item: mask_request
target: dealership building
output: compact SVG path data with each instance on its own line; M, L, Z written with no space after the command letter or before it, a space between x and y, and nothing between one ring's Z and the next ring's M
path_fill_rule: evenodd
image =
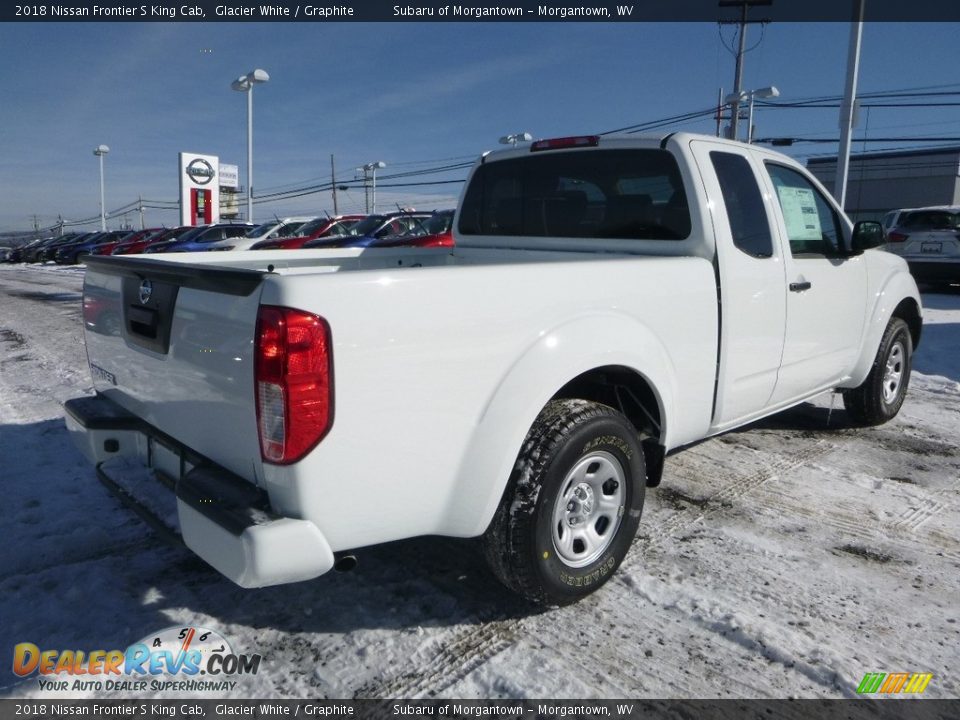
M960 205L960 146L916 150L853 154L850 159L845 209L852 220L879 219L888 211L892 209L941 205ZM833 190L838 160L834 157L808 159L807 167L829 190Z

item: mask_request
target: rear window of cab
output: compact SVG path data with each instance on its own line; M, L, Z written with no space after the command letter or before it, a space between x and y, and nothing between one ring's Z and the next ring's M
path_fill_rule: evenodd
M691 230L689 207L676 160L670 152L657 149L599 149L587 151L552 152L484 163L473 175L463 201L458 228L462 235L674 240L687 239Z

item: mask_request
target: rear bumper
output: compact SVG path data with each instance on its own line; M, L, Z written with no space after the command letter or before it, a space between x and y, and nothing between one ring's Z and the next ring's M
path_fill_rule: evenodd
M150 426L101 395L65 402L66 427L80 450L95 466L102 482L143 517L171 535L179 534L185 546L241 587L259 587L312 579L330 570L335 562L332 550L320 530L310 521L280 516L272 512L266 493Z
M905 257L911 273L917 282L936 283L955 283L960 282L960 258L936 260L926 258L918 259L909 256Z

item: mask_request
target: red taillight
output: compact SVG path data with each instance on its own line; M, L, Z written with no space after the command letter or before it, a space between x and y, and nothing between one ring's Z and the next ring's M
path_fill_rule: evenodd
M255 351L255 385L258 429L263 460L274 464L291 464L301 459L329 432L333 417L332 352L329 326L323 318L303 311L278 306L261 306L258 314Z
M84 295L82 301L82 312L84 321L90 324L94 324L98 308L98 304L96 300L90 296Z
M530 148L531 152L549 150L582 147L594 147L598 145L600 136L592 135L590 136L576 136L548 139L540 140L531 144Z
M901 243L906 241L910 237L906 234L895 231L890 231L887 236L887 243Z

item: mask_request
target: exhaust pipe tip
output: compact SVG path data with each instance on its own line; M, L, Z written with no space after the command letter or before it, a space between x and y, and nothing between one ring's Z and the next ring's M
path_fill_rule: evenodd
M336 558L333 567L334 571L342 573L352 571L357 566L358 562L357 557L349 553Z

